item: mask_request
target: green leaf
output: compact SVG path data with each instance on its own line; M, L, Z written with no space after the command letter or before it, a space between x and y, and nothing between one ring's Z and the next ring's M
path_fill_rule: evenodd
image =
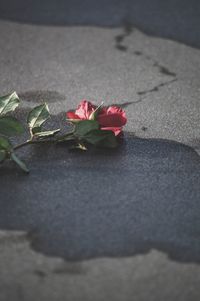
M42 128L40 127L36 127L32 129L32 134L34 135L42 131Z
M28 116L27 121L28 124L31 129L38 127L39 127L50 117L48 105L45 103L36 107L32 110L30 112Z
M82 143L77 143L79 144L73 145L70 147L69 148L69 149L74 150L74 149L78 149L82 151L86 151L87 150L86 146Z
M117 140L113 132L112 131L102 130L95 130L91 131L84 136L84 140L85 140L90 143L96 146L110 148L114 148L118 146Z
M89 120L96 120L98 115L102 108L103 104L103 102L95 109L94 113L93 111L89 117Z
M57 138L56 142L59 142L57 143L61 142L62 143L63 142L72 141L76 139L76 138L73 133L69 133L71 134L67 134Z
M8 113L14 111L19 104L20 102L19 98L16 92L13 92L13 93L0 97L0 115L4 115Z
M0 117L0 134L3 135L10 137L13 136L21 134L24 132L24 129L20 122L15 118L10 116Z
M3 162L6 158L7 156L10 152L12 150L12 146L10 142L7 138L3 137L0 137L0 162Z
M0 150L0 163L4 161L6 157L6 151L4 150Z
M3 137L0 137L0 150L4 150L9 151L12 149L12 146L10 142L7 138Z
M34 135L34 137L43 138L51 137L55 135L59 132L60 132L60 129L58 129L54 130L41 132L36 132Z
M98 130L99 128L99 123L97 121L93 120L83 120L81 121L75 125L75 130L74 135L79 138L82 138L83 137L88 133L93 130Z
M11 159L21 168L24 172L29 173L29 171L24 162L19 159L15 154L16 153L12 153L11 155Z

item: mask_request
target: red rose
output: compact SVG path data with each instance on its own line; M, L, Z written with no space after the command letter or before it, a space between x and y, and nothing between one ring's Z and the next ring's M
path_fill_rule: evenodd
M111 106L109 107L104 107L99 110L96 120L98 121L102 130L110 130L114 132L115 136L119 135L122 131L122 127L126 124L127 120L125 113L126 112L119 107L115 106ZM86 100L82 100L75 112L69 111L71 112L67 112L67 118L69 119L78 120L76 119L85 120L90 119L91 115L97 108L98 107L94 105Z

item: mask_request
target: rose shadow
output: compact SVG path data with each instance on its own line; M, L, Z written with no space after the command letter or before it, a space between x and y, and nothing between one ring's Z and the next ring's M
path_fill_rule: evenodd
M69 152L64 145L48 147L30 146L28 150L20 154L25 158L31 170L30 176L25 176L12 164L0 168L1 183L0 216L0 229L13 230L23 230L29 233L28 237L34 250L50 256L58 256L68 260L80 260L105 256L117 257L134 255L149 252L152 248L163 251L174 260L185 262L200 262L200 206L199 202L200 188L200 158L194 150L187 146L173 141L158 139L142 139L126 134L124 143L116 150L93 150L85 153L75 152Z

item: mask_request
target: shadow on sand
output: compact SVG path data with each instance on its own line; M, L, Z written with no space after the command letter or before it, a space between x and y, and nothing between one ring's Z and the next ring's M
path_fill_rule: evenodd
M32 246L36 251L53 256L59 256L67 260L79 260L104 256L112 256L116 257L133 255L147 252L152 248L163 251L172 259L184 262L200 262L200 205L199 201L200 191L200 157L193 149L185 145L171 141L159 139L141 139L125 133L125 141L118 149L113 151L93 150L85 153L69 152L65 146L56 146L41 148L37 146L32 146L27 150L20 153L32 170L29 176L23 174L11 163L0 167L1 194L0 203L0 229L27 231ZM52 117L56 125L61 116L60 115Z

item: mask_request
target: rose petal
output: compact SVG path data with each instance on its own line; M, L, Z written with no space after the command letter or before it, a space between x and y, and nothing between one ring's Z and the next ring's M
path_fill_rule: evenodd
M106 127L121 127L126 124L127 120L124 114L115 113L113 114L109 113L111 114L100 114L97 119L101 126Z
M113 114L118 113L122 115L125 115L125 111L120 107L115 106L111 106L107 108L107 114Z
M95 106L91 103L86 100L83 100L79 105L76 111L75 112L76 115L80 117L79 118L84 120L85 119L89 119L90 115L95 111L96 107L97 106Z
M80 117L73 112L71 111L70 111L66 113L67 118L70 119L80 119Z
M122 128L120 127L101 127L101 130L109 130L113 132L114 132L115 136L117 136L122 133Z

